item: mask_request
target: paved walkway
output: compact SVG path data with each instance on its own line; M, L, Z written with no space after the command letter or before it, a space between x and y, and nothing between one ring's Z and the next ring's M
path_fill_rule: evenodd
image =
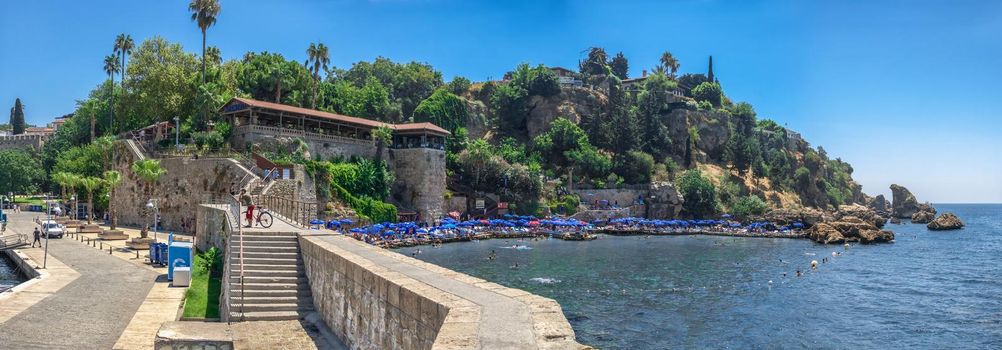
M0 324L0 347L15 349L109 349L113 347L150 291L156 277L156 273L96 249L85 247L69 238L49 240L50 264L55 259L80 275L76 279ZM35 224L31 222L37 213L10 214L11 221L8 228L22 233L31 234ZM23 249L35 256L39 248Z
M341 236L321 236L320 238L349 252L360 256L374 263L449 293L460 296L482 307L482 318L478 333L480 347L484 349L537 349L536 343L526 343L535 340L532 329L533 321L529 308L524 304L514 299L495 292L453 279L406 262L389 255L398 253L381 250L370 249Z

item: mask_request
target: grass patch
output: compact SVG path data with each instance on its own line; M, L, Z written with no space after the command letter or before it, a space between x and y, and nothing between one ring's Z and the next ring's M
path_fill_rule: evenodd
M212 319L219 318L219 298L221 291L221 278L222 274L221 267L222 253L217 249L213 248L208 251L196 254L193 268L191 284L186 292L183 317Z
M15 203L18 204L40 205L44 205L44 199L36 197L16 197L15 195Z

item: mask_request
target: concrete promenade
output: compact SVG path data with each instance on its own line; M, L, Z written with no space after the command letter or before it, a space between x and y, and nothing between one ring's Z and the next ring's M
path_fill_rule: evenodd
M35 302L21 311L13 308L0 310L0 343L4 349L109 349L113 348L154 285L157 273L96 249L84 247L82 243L67 238L49 240L48 275L36 284L17 294L12 298ZM9 229L30 235L35 227L33 220L38 213L10 214ZM42 265L42 248L26 248L21 250L34 260L36 265ZM7 304L10 300L2 300L0 303ZM60 287L61 282L72 279Z

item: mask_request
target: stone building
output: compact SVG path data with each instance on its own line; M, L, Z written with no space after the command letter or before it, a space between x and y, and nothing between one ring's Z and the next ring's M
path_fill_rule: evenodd
M374 130L381 127L391 128L393 136L391 144L384 148L382 158L386 160L396 179L391 198L387 199L404 209L409 209L418 213L423 221L434 220L443 214L446 175L445 166L445 140L449 132L431 123L392 124L305 108L243 98L233 98L220 109L220 116L233 126L233 132L230 142L234 149L243 150L255 144L265 144L278 141L283 138L298 138L305 142L312 156L324 159L358 157L375 157L378 147L372 136Z

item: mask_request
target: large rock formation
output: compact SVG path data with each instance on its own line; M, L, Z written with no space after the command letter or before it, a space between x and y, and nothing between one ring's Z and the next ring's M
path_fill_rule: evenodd
M861 219L866 222L871 224L878 228L882 228L886 224L886 219L878 214L877 212L867 207L858 204L840 205L834 216L836 220L840 220L846 217L853 217Z
M918 205L917 211L911 216L911 223L918 223L922 224L931 222L935 217L937 210L927 203L923 203Z
M912 193L907 188L893 183L890 187L892 194L893 201L892 204L892 215L901 218L911 218L916 212L920 211L920 204ZM925 204L930 208L932 207Z
M859 242L865 244L891 242L894 240L894 233L887 230L881 230L871 223L854 216L844 216L838 220L816 224L807 231L809 237L816 242L826 244L832 243L853 242Z
M818 209L810 208L778 208L770 211L763 216L762 219L779 224L783 224L784 225L796 222L800 222L810 226L814 225L821 222L826 221L826 214Z
M682 209L683 198L681 194L677 189L675 185L669 182L651 182L649 193L647 199L648 208L646 217L653 219L664 219L677 218Z
M928 223L927 228L931 230L949 230L960 229L964 227L964 224L955 214L947 212L934 219L932 222Z
M885 199L882 193L871 199L867 202L868 207L880 213L888 212L891 207L891 203Z

